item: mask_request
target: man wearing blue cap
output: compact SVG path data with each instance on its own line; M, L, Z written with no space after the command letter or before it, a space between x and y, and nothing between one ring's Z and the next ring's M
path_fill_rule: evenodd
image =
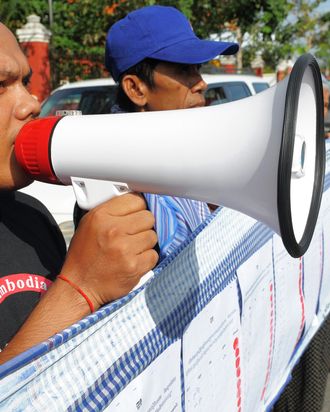
M220 54L235 54L239 48L237 44L201 40L196 37L188 20L176 8L157 6L151 6L134 11L113 25L107 34L105 60L106 66L119 86L115 112L147 111L190 108L202 106L206 103L203 96L206 85L199 73L200 65L214 58ZM329 366L329 337L330 321L328 318L324 326L318 333L293 373L293 380L274 408L275 412L292 411L317 411L321 410ZM161 259L166 256L188 237L191 232L205 219L210 212L206 204L201 202L158 195L144 194L149 208L157 218L155 228L157 232Z
M105 57L105 64L115 81L119 84L118 89L117 104L112 112L136 112L181 109L200 107L205 105L204 93L207 87L200 74L201 64L207 62L221 54L233 54L237 52L238 44L225 42L201 40L194 33L190 23L183 14L173 7L155 6L148 6L132 12L112 26L107 35ZM211 213L206 203L193 200L150 194L144 194L148 207L153 213L156 219L155 228L157 232L161 259L177 248L189 235Z

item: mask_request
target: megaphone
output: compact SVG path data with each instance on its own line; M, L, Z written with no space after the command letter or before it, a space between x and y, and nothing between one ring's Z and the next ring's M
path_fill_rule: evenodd
M306 53L297 60L289 77L263 92L245 99L217 106L184 110L121 114L54 117L34 120L24 126L17 137L15 145L16 157L24 169L36 180L74 186L78 204L84 208L89 208L111 196L111 190L103 187L103 181L114 182L114 193L128 190L171 195L201 200L213 204L227 206L249 215L266 224L281 235L286 250L294 257L302 256L309 246L317 220L323 189L325 162L325 145L323 135L323 108L322 85L319 67L314 57ZM90 183L98 183L93 189L88 189Z

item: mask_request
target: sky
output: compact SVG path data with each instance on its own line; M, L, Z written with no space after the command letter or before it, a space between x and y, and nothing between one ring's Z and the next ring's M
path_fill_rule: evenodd
M330 11L330 0L326 0L323 4L322 2L318 9L321 12L325 12Z

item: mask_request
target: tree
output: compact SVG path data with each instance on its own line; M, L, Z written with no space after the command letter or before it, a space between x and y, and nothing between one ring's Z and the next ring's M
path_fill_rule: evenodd
M104 48L106 31L109 25L107 9L110 1L104 0L95 1L91 0L53 0L53 11L54 21L51 28L52 34L50 45L51 70L53 87L57 86L61 81L66 80L72 81L77 79L89 77L99 77L104 75ZM26 23L26 17L30 14L36 14L41 17L41 21L45 26L49 27L49 17L48 2L44 0L31 0L27 2L24 0L16 0L15 12L14 10L7 19L7 25L14 32Z
M247 59L251 59L257 50L262 51L263 57L268 67L274 70L281 59L287 59L301 54L307 52L312 52L318 57L327 60L329 39L329 19L327 15L321 16L317 11L318 7L325 0L290 0L285 1L286 5L279 19L270 25L268 21L269 15L266 13L262 13L259 19L250 31L250 41L244 51Z
M268 65L274 68L279 60L312 47L329 67L328 57L329 31L329 16L318 21L318 16L313 12L323 0L221 0L158 0L157 4L176 7L182 11L191 21L197 35L203 38L216 34L220 35L231 30L235 38L242 46L238 56L239 65L249 66L257 51L261 51L264 59ZM53 88L61 81L98 77L107 75L104 70L104 47L106 34L110 26L129 12L143 6L155 4L156 0L53 0L53 13L54 21L51 28L53 34L50 43ZM0 0L0 13L3 21L14 31L26 23L26 17L33 13L39 15L43 24L49 28L49 17L48 2L44 0Z
M330 11L321 16L318 27L318 31L315 34L315 53L324 69L325 72L328 77L330 76L330 55L329 51L330 39Z
M12 19L15 14L18 1L19 0L8 0L6 1L2 1L0 4L0 16L1 20L5 25L9 25Z
M26 17L30 14L36 14L40 16L43 23L48 25L48 6L46 0L31 0L27 2L20 0L2 0L0 4L0 13L1 21L5 24L14 32L24 24L26 23Z

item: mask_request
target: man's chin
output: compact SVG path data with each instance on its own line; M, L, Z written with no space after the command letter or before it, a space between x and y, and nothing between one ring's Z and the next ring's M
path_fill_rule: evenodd
M14 189L12 190L16 190L23 189L23 187L25 187L30 186L31 182L32 184L34 180L29 177L25 175L24 176L20 176L20 178L15 180L14 181Z
M19 182L15 183L15 186L13 190L18 190L26 187L33 183L33 180L32 179L28 179L23 182Z
M8 173L7 178L0 179L0 189L7 183L8 187L7 191L8 190L16 190L21 189L31 184L33 181L32 177L28 174L25 171L17 161L13 150L10 157L10 165L8 169Z

